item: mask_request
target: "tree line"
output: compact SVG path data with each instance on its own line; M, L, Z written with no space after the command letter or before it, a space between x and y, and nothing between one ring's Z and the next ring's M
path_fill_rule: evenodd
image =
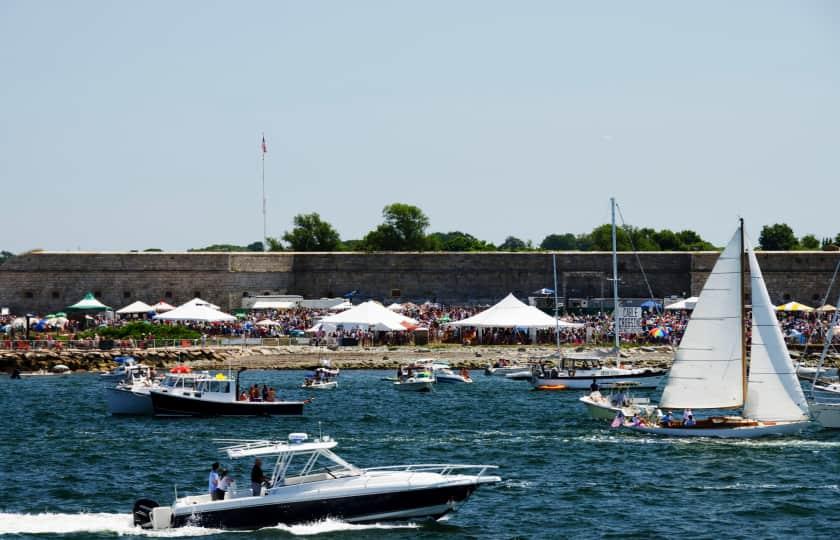
M591 232L579 234L563 233L548 234L537 246L532 241L510 236L497 245L461 231L427 233L431 221L419 207L402 203L394 203L384 207L382 214L383 222L359 239L342 240L336 229L316 212L293 216L293 227L279 238L271 237L245 245L217 244L188 250L194 252L230 252L297 251L301 252L324 251L437 251L460 252L502 251L514 252L547 250L556 251L612 251L611 224L598 225ZM719 249L691 230L675 231L642 227L626 226L617 228L617 250L622 251L711 251ZM840 234L833 238L818 238L811 233L798 238L789 225L782 223L762 227L758 241L760 249L768 251L821 250L832 251L840 250ZM0 251L0 263L13 256L9 251ZM143 252L160 252L159 248L147 248Z

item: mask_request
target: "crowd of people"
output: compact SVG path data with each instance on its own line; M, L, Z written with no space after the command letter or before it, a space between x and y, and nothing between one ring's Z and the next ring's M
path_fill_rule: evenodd
M205 345L217 338L265 338L288 336L301 338L313 345L346 345L366 347L380 345L404 345L414 343L415 332L382 332L354 327L317 328L316 323L333 312L322 309L297 308L285 310L267 310L253 311L234 322L216 323L180 323L197 331L202 336L198 344ZM425 332L429 343L458 343L466 345L551 345L557 343L556 329L492 328L482 330L452 326L447 324L473 316L489 306L446 306L434 303L419 304L404 304L401 314L418 321L418 328ZM622 331L622 342L640 345L661 344L678 345L690 318L691 311L666 311L644 311L640 330L630 333ZM559 343L566 345L608 345L614 341L614 327L611 312L565 314L562 320L582 324L577 328L559 328ZM832 312L779 312L780 326L789 344L821 343L827 334ZM111 314L101 313L68 319L61 326L35 325L30 328L29 339L59 345L58 339L75 340L82 329L124 325L137 319L116 318ZM0 329L6 332L6 339L20 339L25 330L21 324L22 317L3 315L0 319ZM132 340L127 346L144 346L144 340ZM98 347L98 337L88 338L91 347ZM257 324L266 320L272 321L271 325Z

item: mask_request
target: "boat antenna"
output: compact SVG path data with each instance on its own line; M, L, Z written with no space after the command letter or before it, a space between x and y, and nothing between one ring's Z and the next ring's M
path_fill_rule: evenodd
M743 218L739 218L740 242L740 254L739 258L740 268L740 290L741 322L740 326L741 340L742 380L742 405L746 403L748 382L747 379L747 362L746 339L746 331L745 327L746 321L746 305L745 301L746 287L746 274L745 261L746 257L744 233L744 222Z

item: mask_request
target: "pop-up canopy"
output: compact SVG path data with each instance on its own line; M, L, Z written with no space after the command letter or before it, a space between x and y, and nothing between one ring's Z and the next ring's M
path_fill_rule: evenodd
M155 316L154 319L168 321L186 321L209 322L228 322L235 321L236 317L204 305L190 305L186 304L165 313L160 314Z
M485 328L553 328L557 327L566 328L581 328L584 324L562 321L550 316L533 306L526 305L515 297L511 293L497 304L469 318L448 323L450 326Z
M82 300L66 308L67 311L81 312L82 311L98 312L111 310L112 308L102 303L96 299L93 293L88 292Z
M116 313L121 315L128 314L137 314L148 313L154 311L153 307L141 301L136 301L116 311Z

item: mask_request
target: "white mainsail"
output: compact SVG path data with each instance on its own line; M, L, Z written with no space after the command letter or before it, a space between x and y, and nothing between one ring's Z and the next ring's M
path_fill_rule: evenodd
M808 405L798 380L777 320L774 307L770 300L763 277L754 252L747 248L751 276L752 330L750 365L747 394L743 412L745 418L766 421L799 421L808 419Z
M718 259L702 290L680 345L677 350L660 403L661 408L677 409L688 408L736 408L744 404L743 385L741 333L742 329L741 232L739 227Z

